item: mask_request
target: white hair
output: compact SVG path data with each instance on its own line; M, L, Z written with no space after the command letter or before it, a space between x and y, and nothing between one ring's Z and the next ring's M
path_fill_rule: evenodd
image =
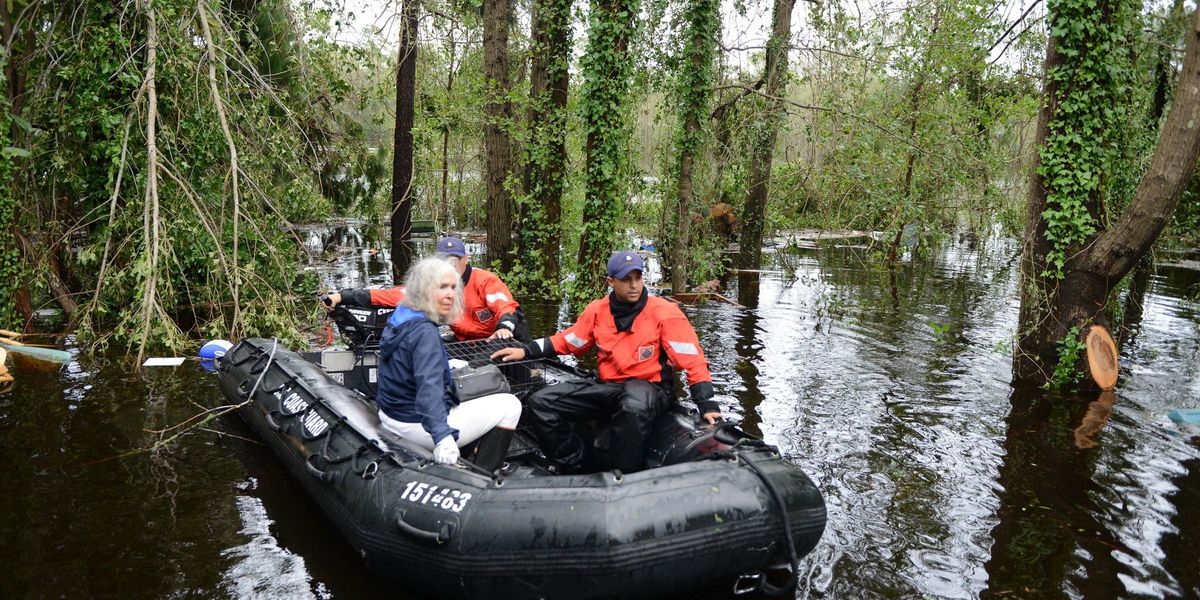
M410 268L405 278L405 298L402 303L410 308L425 313L428 318L438 324L447 325L457 321L463 312L464 303L460 276L453 266L443 260L431 257L423 259ZM455 280L455 298L453 306L449 314L445 316L440 315L437 310L436 294L442 282L449 275Z

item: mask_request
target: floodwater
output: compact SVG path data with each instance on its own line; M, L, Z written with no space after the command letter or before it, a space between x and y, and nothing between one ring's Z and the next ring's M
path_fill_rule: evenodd
M763 272L730 276L720 293L743 306L717 301L686 308L700 336L728 411L802 467L825 493L829 519L823 540L802 563L799 598L1200 598L1200 451L1192 438L1200 433L1167 418L1172 409L1200 407L1200 263L1195 255L1160 255L1157 269L1137 279L1122 295L1121 380L1115 395L1066 397L1010 387L1011 341L1018 307L1017 244L1002 238L974 243L954 239L911 247L893 272L877 266L862 238L784 239L768 253ZM0 598L315 598L404 597L404 590L374 582L323 515L235 415L189 423L206 408L224 404L214 376L192 360L176 368L134 369L119 361L78 357L60 370L41 371L25 361L13 366L18 385L0 399L0 565ZM351 226L306 231L317 270L329 288L389 283L386 252L372 253L388 236L365 236ZM560 307L525 303L535 333L547 332L562 318Z

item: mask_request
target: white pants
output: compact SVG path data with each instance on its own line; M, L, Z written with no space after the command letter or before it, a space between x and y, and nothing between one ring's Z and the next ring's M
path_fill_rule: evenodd
M460 432L456 444L461 447L474 441L495 427L512 430L516 428L521 414L521 403L515 395L508 393L499 393L470 400L451 408L447 417L447 424ZM431 436L423 427L421 423L408 423L395 420L380 411L379 416L384 427L393 433L426 449L432 450L435 444Z

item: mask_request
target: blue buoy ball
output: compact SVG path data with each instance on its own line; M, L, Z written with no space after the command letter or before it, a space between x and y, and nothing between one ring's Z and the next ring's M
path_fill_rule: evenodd
M200 357L206 359L213 359L223 357L232 346L230 342L222 339L218 339L207 342L203 345L198 353Z

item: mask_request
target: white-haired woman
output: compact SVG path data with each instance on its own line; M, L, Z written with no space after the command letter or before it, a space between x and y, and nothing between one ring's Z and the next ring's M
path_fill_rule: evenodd
M447 464L456 462L460 456L460 447L480 439L474 463L491 472L501 465L521 413L520 401L512 394L494 394L459 404L451 391L451 377L447 354L439 336L438 325L453 323L461 315L463 304L460 276L452 265L438 258L425 258L412 267L405 279L406 297L389 319L380 343L379 379L376 398L383 427L433 452L435 462Z

